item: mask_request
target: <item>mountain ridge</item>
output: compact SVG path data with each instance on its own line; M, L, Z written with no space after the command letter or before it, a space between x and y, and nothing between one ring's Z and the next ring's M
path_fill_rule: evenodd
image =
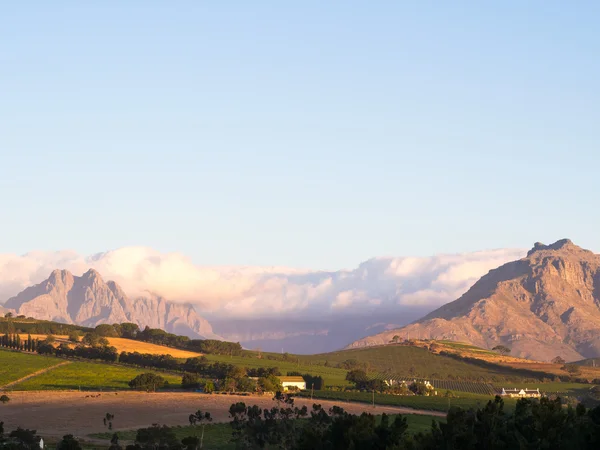
M446 304L407 326L371 336L352 342L347 348L386 344L396 336L403 338L418 337L423 338L459 340L486 348L501 344L512 348L513 355L543 360L549 360L559 355L569 361L600 355L600 256L579 247L566 238L549 245L536 243L525 258L507 263L490 271L482 277L464 294L456 300Z
M133 322L142 327L160 328L172 333L184 335L195 338L223 339L212 331L212 327L207 320L199 316L191 304L171 302L160 296L150 293L146 296L140 296L130 299L117 283L111 280L105 282L99 272L91 268L79 277L66 270L57 269L52 271L47 279L35 285L28 287L15 296L8 299L3 306L7 309L15 310L17 314L40 319L92 327L105 323L114 323Z

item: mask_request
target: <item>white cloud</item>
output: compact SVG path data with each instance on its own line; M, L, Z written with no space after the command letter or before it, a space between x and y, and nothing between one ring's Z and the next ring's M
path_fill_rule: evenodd
M45 252L33 252L23 255L0 254L0 303L26 287L41 282L56 268L71 270L76 275L80 275L91 267L101 273L105 280L114 279L131 297L149 290L175 301L191 302L198 305L200 311L208 311L215 317L270 317L286 314L295 317L320 317L327 314L363 314L369 311L398 311L398 305L435 307L457 298L484 274L503 263L523 257L527 251L509 249L427 257L385 257L368 260L355 269L335 272L313 272L282 267L248 267L198 266L181 253L162 253L146 247L127 247L86 257L71 251Z

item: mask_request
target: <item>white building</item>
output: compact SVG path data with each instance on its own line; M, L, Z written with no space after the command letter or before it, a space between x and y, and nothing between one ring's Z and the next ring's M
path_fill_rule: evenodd
M534 390L532 389L507 389L503 388L500 396L505 396L513 398L518 397L516 398L530 397L537 398L542 396L538 388Z
M285 391L289 390L290 387L299 389L300 390L306 390L306 383L304 379L300 376L279 376L282 386Z

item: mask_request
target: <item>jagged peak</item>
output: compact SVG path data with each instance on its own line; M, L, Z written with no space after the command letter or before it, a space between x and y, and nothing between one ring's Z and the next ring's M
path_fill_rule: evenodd
M536 242L533 248L528 252L527 256L530 256L536 253L544 251L563 251L590 252L576 245L569 239L565 238L557 241L554 244L546 245L540 242Z
M59 281L63 281L69 278L73 278L73 275L68 270L62 269L57 269L53 270L48 278L48 281L54 284Z
M83 277L81 278L88 279L98 279L102 280L102 278L99 272L92 268L91 268L81 276Z

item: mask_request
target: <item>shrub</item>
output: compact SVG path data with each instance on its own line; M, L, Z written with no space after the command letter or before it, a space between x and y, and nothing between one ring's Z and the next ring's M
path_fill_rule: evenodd
M0 402L4 404L8 403L10 400L10 399L7 395L3 394L5 395L0 396Z
M129 382L129 386L134 389L154 390L158 388L162 388L166 386L166 380L161 376L156 374L150 373L145 373L137 376Z
M189 374L187 373L183 375L182 380L182 387L185 389L196 389L200 388L201 382L200 377L196 374Z

